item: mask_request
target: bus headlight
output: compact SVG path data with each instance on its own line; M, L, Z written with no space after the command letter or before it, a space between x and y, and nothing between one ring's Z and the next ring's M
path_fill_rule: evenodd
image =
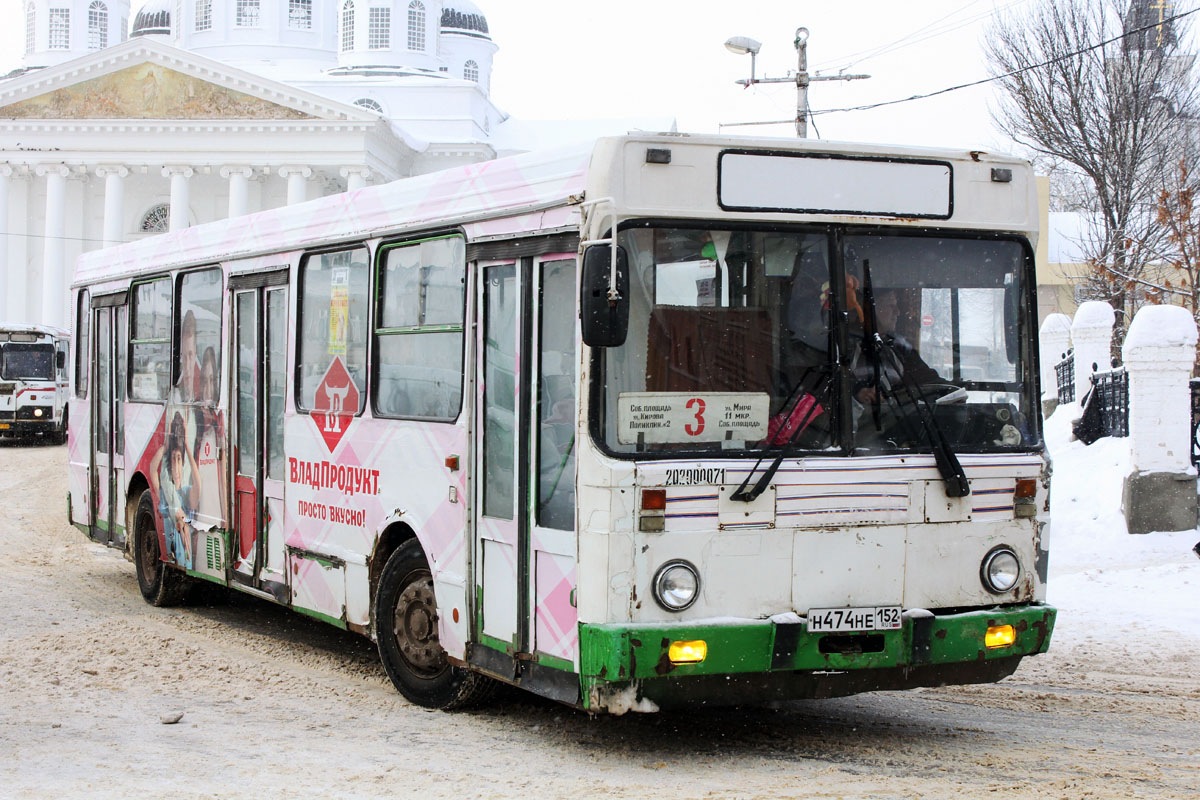
M1015 586L1020 576L1020 566L1018 558L1014 551L1007 546L1000 546L990 551L985 557L981 566L981 579L984 586L989 592L996 594L1002 594L1007 592Z
M43 409L39 408L34 408L33 413L34 417L39 418L43 416Z
M691 606L697 599L700 581L696 568L686 560L676 559L665 563L658 569L653 582L653 597L659 605L669 611L682 611Z

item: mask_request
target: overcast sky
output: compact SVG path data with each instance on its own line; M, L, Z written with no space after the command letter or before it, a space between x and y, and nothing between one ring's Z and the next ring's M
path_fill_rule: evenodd
M980 42L994 13L1018 13L1038 0L859 0L853 4L790 0L616 0L584 3L577 0L478 0L498 47L493 76L493 100L505 111L519 118L675 117L680 131L717 132L722 123L793 119L797 100L794 84L742 88L733 82L750 74L750 57L731 54L722 45L727 38L740 34L762 41L756 75L779 77L796 68L795 29L807 26L809 71L870 73L870 80L815 82L808 93L813 110L841 108L900 98L986 77L986 67ZM880 109L818 115L809 137L1012 151L1013 147L991 124L988 109L993 89L986 86ZM23 27L19 0L0 0L0 71L19 64ZM792 136L795 127L790 123L772 126L725 128L726 133Z

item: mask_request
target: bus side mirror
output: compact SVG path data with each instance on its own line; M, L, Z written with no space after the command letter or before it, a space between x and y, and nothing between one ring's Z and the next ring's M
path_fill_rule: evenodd
M629 316L629 274L626 251L618 245L616 253L617 273L616 300L609 300L612 252L611 245L593 245L584 252L581 281L581 328L583 343L593 347L616 347L624 344L627 335Z
M66 353L60 350L56 352L55 364L57 369L61 370L65 369L66 365Z

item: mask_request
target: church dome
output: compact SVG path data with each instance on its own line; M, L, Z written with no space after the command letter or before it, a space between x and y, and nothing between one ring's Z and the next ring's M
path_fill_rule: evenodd
M170 36L171 32L171 0L148 0L140 9L135 17L130 34L130 37L154 35Z
M479 8L470 0L451 0L443 6L440 24L441 32L471 36L490 40L487 20Z

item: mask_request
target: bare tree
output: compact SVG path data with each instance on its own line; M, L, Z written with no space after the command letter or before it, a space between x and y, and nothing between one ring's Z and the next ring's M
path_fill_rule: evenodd
M1172 155L1181 120L1191 117L1196 98L1190 75L1191 61L1177 56L1176 44L1182 32L1179 20L1161 19L1148 0L1042 0L1026 14L1003 17L991 26L985 44L990 69L1004 93L993 113L996 123L1017 141L1059 168L1055 188L1077 193L1077 197L1057 198L1055 207L1077 209L1089 220L1080 244L1087 266L1077 278L1082 298L1107 300L1117 313L1116 344L1133 314L1147 298L1148 269L1166 234L1155 221L1155 190L1160 164L1176 162Z

